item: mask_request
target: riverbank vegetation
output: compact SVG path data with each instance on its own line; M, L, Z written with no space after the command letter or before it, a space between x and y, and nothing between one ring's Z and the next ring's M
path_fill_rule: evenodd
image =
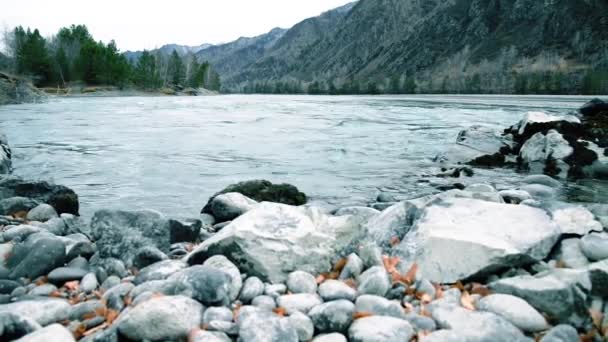
M113 86L120 89L131 88L153 91L164 89L181 90L188 88L204 88L216 91L220 89L220 79L209 63L199 61L192 55L181 56L174 51L170 56L145 51L138 60L129 61L119 50L113 40L107 43L95 40L85 25L74 25L60 29L56 35L44 39L37 29L25 29L20 26L3 34L7 54L0 59L0 68L13 74L30 78L35 85L39 87L68 88L75 85L103 86Z

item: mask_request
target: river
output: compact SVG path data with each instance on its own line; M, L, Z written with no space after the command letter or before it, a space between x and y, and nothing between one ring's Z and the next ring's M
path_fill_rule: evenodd
M0 107L0 131L6 134L13 149L15 174L29 178L48 180L71 187L79 194L83 215L90 216L96 209L153 209L177 217L195 217L212 194L229 184L247 179L263 179L294 184L314 199L342 205L369 203L382 190L401 198L410 198L433 192L436 185L445 182L463 181L467 183L488 182L499 187L515 183L522 175L511 169L478 170L473 178L461 180L443 180L431 176L438 171L430 159L453 143L460 129L477 124L503 129L517 122L526 111L539 110L564 114L574 111L586 101L587 97L510 96L288 96L229 95L200 97L131 97L53 98L43 104L27 104ZM607 187L602 183L580 182L569 186L576 195L566 195L577 201L605 201Z

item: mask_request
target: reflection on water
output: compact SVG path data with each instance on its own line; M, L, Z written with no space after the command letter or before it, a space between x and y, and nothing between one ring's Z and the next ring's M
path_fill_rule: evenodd
M587 99L578 97L448 96L311 97L307 96L217 96L213 97L157 97L56 99L44 104L38 104L0 107L0 130L7 134L14 151L15 173L26 177L51 180L72 187L80 195L84 214L89 215L98 208L152 208L172 215L195 216L211 194L231 183L252 178L265 178L272 181L293 183L314 198L342 204L359 204L369 202L380 190L393 192L401 198L413 197L434 191L434 183L441 181L429 176L436 171L429 159L454 141L459 130L476 123L501 129L516 122L525 111L541 109L558 113L566 113L579 107ZM489 182L499 187L510 186L523 176L511 170L478 170L475 177L466 182ZM599 201L607 184L580 182L570 186L564 196L573 200Z

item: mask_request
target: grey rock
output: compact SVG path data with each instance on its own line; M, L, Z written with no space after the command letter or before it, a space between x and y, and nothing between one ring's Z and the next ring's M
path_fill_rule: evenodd
M16 288L21 286L22 284L18 282L10 280L6 280L0 279L0 294L9 294Z
M210 307L204 311L202 323L207 324L213 320L221 321L232 322L233 318L233 312L229 309L225 307Z
M41 227L30 225L20 225L11 227L5 230L2 234L4 241L9 241L18 240L22 241L32 234L37 233L43 231Z
M238 268L229 260L224 256L220 255L216 255L206 260L203 265L215 268L229 275L231 279L230 285L229 296L230 300L233 301L237 299L243 285L241 275Z
M42 328L38 323L26 317L16 314L7 312L0 314L0 340L7 341L14 339L16 339Z
M30 291L29 294L33 296L48 296L52 293L58 289L55 285L47 283L39 286L37 286Z
M296 331L300 342L310 341L314 335L314 326L312 320L306 315L300 312L295 312L289 316L289 321Z
M244 303L249 303L254 298L263 294L264 292L264 285L262 281L258 278L253 276L246 279L243 285L240 295L240 300Z
M95 273L87 273L82 279L80 283L80 290L85 293L90 293L94 291L97 287L99 284L96 276Z
M212 267L199 265L188 268L177 274L172 278L176 283L175 294L181 294L192 298L202 303L207 306L217 306L228 305L230 301L231 278L229 274Z
M133 267L138 268L136 269L141 269L161 261L168 259L167 255L154 246L146 246L137 250L133 259Z
M374 295L383 296L387 293L390 288L390 283L388 274L383 266L375 266L362 273L358 281L358 292L361 294L370 294Z
M141 284L153 280L162 280L166 279L175 274L185 269L187 265L183 262L179 260L166 260L159 262L155 263L140 270L134 280L134 284Z
M357 291L341 281L335 280L327 280L319 285L318 292L321 297L324 301L330 301L342 299L354 301L357 293Z
M27 289L25 287L21 286L22 287L17 287L13 289L13 290L10 294L11 298L15 298L23 296L27 293Z
M190 342L233 342L225 333L213 331L198 330L191 334L189 338L190 338Z
M125 264L121 260L114 258L102 258L99 253L97 253L91 257L90 262L91 266L97 266L102 267L105 271L107 275L115 275L122 278L127 276L127 272Z
M524 266L542 260L549 254L561 233L559 228L544 211L535 208L462 198L447 198L425 208L422 218L416 222L415 233L409 235L395 248L399 254L413 255L420 269L419 276L437 283L450 283L476 276L490 276L495 269Z
M45 275L53 269L63 265L65 263L66 255L65 245L61 240L54 238L42 238L35 242L27 254L11 271L10 276L13 280L22 277L26 277L32 279L42 275Z
M427 331L427 332L436 330L437 328L435 321L432 318L420 315L412 312L405 315L404 318L406 320L413 326L416 331Z
M420 209L409 201L404 201L396 204L383 211L378 215L369 220L366 225L367 235L371 240L379 245L379 246L387 248L390 244L391 239L395 237L402 238L411 228L415 218L419 210Z
M604 297L608 297L608 259L606 260L600 261L589 265L587 269L591 283L591 291L592 295Z
M252 209L257 203L257 202L239 193L227 193L216 196L210 201L210 210L217 222L231 221Z
M277 302L278 306L286 309L287 314L291 314L298 311L304 313L308 313L310 309L322 303L321 298L317 294L303 293L297 294L285 295L278 297Z
M82 257L77 257L73 259L68 263L67 267L72 268L88 271L89 269L89 265L88 260Z
M165 297L153 298L140 304L128 311L124 318L118 323L118 329L120 333L131 339L140 340L176 340L185 339L190 331L199 327L202 320L202 314L203 308L201 304L189 298L181 296L167 296Z
M10 197L12 198L7 198L0 200L0 215L4 215L6 216L23 211L27 212L39 205L39 202L33 199L24 197Z
M504 318L523 331L532 333L547 330L549 326L544 317L535 309L524 300L515 296L500 294L493 294L483 298L478 302L477 307L479 310L491 312Z
M235 220L211 238L205 241L187 257L189 264L198 264L213 255L223 254L231 260L238 260L238 267L242 272L259 277L263 280L278 283L286 281L288 274L296 269L314 274L330 271L332 258L351 247L362 233L361 225L349 216L336 217L323 215L317 208L303 208L267 202L260 204Z
M572 206L568 207L557 209L552 212L553 220L558 224L562 231L562 234L576 234L581 236L589 233L593 231L602 231L603 227L601 223L595 220L594 215L586 208L579 206Z
M37 206L29 211L26 218L30 221L34 221L45 222L58 217L58 214L52 206L43 203Z
M312 341L313 342L347 342L347 340L345 336L339 333L331 333L329 334L322 334L315 337Z
M109 277L100 285L101 290L106 291L111 288L119 284L120 284L121 280L120 278L114 275L113 275Z
M49 273L48 278L49 282L57 285L61 285L66 282L76 280L81 280L88 272L88 270L84 270L80 268L61 267L55 269Z
M499 192L500 195L503 199L505 203L514 204L519 204L527 200L531 200L532 196L527 192L522 190L516 190L513 189L509 190L503 190Z
M135 252L140 248L146 246L155 246L163 252L168 254L170 245L170 231L168 227L168 221L158 212L146 210L130 212L124 211L101 210L95 213L91 221L91 233L92 237L96 242L97 247L101 257L106 258L112 257L122 260L127 266L131 266Z
M339 279L343 280L350 279L357 279L363 271L363 262L356 253L352 253L347 257L347 261L340 274Z
M522 181L522 183L527 184L538 184L543 185L548 187L557 188L561 186L560 182L546 175L538 174L540 175L530 175L525 177Z
M391 301L383 297L372 295L362 295L357 298L355 305L356 312L367 312L379 316L389 316L402 319L405 319L406 315L404 310L400 302L396 301Z
M234 336L238 335L238 331L239 329L237 324L236 323L218 320L214 320L210 322L209 322L207 326L207 328L211 331L215 331L224 333L228 335Z
M608 259L608 233L592 233L583 237L580 242L582 253L589 259L593 261L598 261Z
M547 332L540 340L540 342L576 342L580 340L577 330L573 327L569 325L561 324L554 327Z
M355 321L348 330L349 340L353 342L396 342L409 341L414 335L414 330L409 322L392 317L379 316L363 317Z
M308 315L312 320L316 330L321 333L342 332L346 331L353 321L353 315L355 312L355 306L352 302L345 300L339 300L335 301L327 302L316 306L311 309Z
M525 191L531 195L535 199L539 199L541 200L554 198L557 194L556 190L551 187L539 184L531 184L525 185L520 187L519 190Z
M251 302L251 305L268 311L272 311L277 305L275 299L272 297L264 295L263 295L255 297Z
M71 332L60 324L52 324L45 327L37 330L17 340L19 342L76 342Z
M85 302L79 303L72 306L69 315L69 319L73 321L82 321L86 319L85 317L90 316L94 314L96 315L98 310L104 309L105 307L104 303L99 300L91 300Z
M131 283L127 282L123 282L109 289L103 294L102 299L106 301L108 308L116 311L120 311L124 308L125 304L125 298L129 295L130 291L134 289L135 286Z
M489 285L490 289L496 293L510 294L521 298L526 301L536 309L561 323L568 323L580 328L589 321L588 305L589 293L591 289L591 283L587 271L563 269L556 269L549 272L542 273L535 276L521 276L503 279Z
M363 222L367 222L372 218L380 214L381 212L375 209L367 207L345 207L339 209L335 212L335 216L341 216L350 215L356 217Z
M317 289L317 285L315 277L309 273L301 271L296 271L289 274L287 280L286 284L289 291L294 294L303 293L316 293Z
M513 341L527 341L523 333L516 327L508 321L501 317L489 312L475 311L471 311L458 306L436 306L431 309L432 318L436 321L439 328L444 329L449 329L457 331L467 340L478 341L502 341L506 342Z
M201 220L194 219L196 220L185 220L181 221L175 220L169 220L170 238L171 243L186 242L196 242L199 236L201 230L202 224Z
M292 325L288 318L281 318L273 314L254 312L245 316L239 324L239 341L246 342L298 342L298 335L296 330Z
M95 246L92 242L86 241L88 242L78 242L76 243L68 249L67 260L71 260L77 257L83 257L87 259L91 258L95 254L96 250Z
M382 254L382 250L374 243L364 243L359 249L359 256L363 263L363 268L367 269L375 266L383 266Z
M0 305L0 313L11 313L23 316L31 319L43 326L62 321L68 318L70 309L70 304L66 301L62 299L51 299L42 298L38 299L26 300L8 304Z
M287 288L285 284L279 284L265 284L264 294L270 296L274 298L277 298L287 292Z
M589 261L582 251L579 237L578 238L563 239L557 249L557 258L564 263L567 268L582 268L588 266L590 262Z

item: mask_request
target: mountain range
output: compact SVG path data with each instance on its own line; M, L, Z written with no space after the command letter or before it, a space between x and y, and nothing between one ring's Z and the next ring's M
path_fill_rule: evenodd
M608 0L361 0L302 21L289 29L274 29L266 34L219 45L179 49L194 53L199 59L209 61L220 74L225 91L272 91L289 82L304 88L316 87L323 93L342 88L354 92L378 91L391 92L415 91L424 92L553 93L608 92ZM172 51L170 46L162 48Z

